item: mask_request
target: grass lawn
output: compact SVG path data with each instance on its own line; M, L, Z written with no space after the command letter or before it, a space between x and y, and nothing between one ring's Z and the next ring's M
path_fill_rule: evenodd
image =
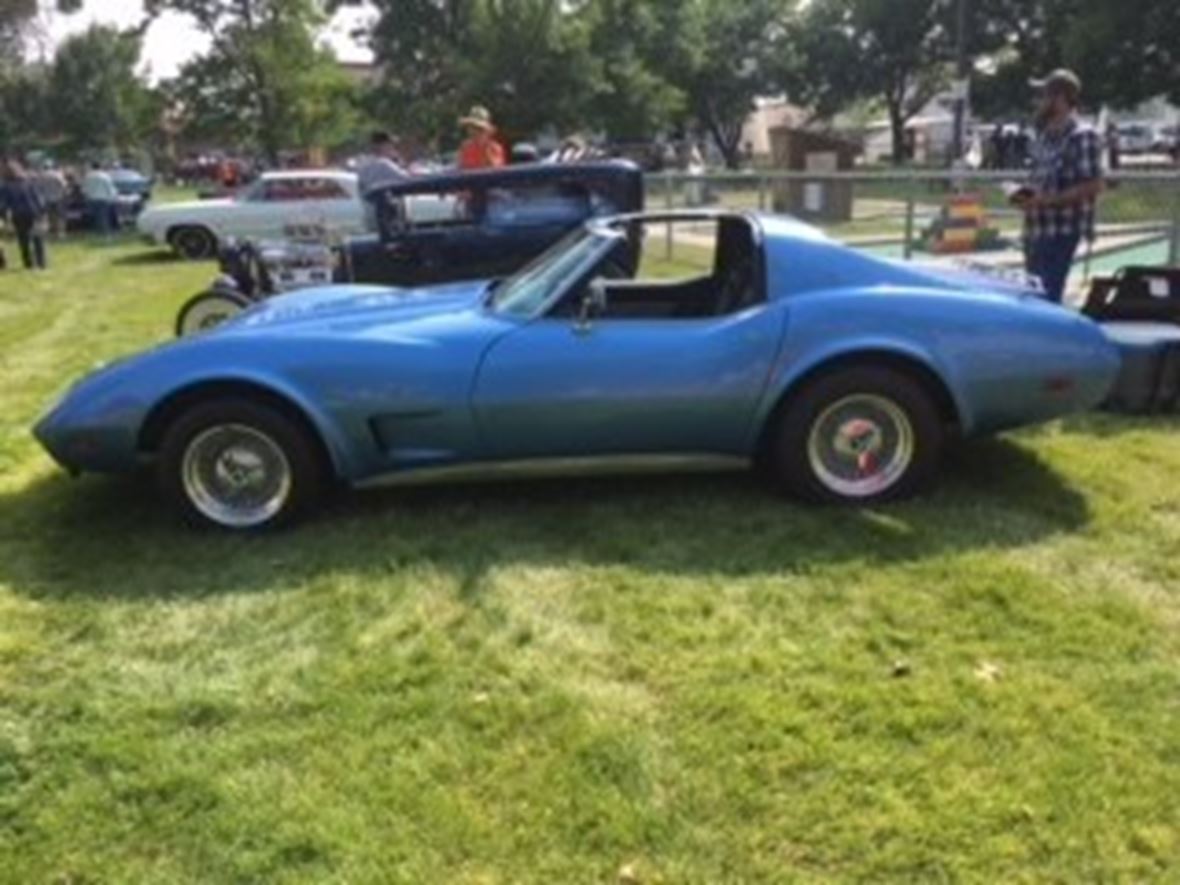
M168 261L133 243L56 247L49 274L0 273L0 880L7 882L391 882L472 883L885 881L1176 881L1180 852L1180 421L1086 417L962 449L932 497L879 511L812 510L781 501L742 476L538 483L344 496L320 518L284 534L246 539L182 530L160 509L146 483L63 477L33 443L27 428L58 390L95 363L166 339L178 304L208 280L212 267Z

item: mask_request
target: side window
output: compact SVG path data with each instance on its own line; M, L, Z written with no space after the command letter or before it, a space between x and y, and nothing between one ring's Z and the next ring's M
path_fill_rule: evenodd
M251 195L251 199L256 199L268 202L298 202L305 201L345 199L349 198L347 190L336 180L325 178L294 178L284 177L262 181L260 189Z
M299 200L302 190L298 180L287 178L277 178L264 181L262 186L261 199L267 202L287 202Z
M381 224L387 238L395 237L409 230L445 229L474 226L482 216L484 210L485 196L483 190L476 188L439 189L426 192L387 197L377 203Z
M348 192L337 180L327 178L302 179L302 194L301 199L322 200L341 200L350 198Z
M637 258L635 278L639 280L684 280L710 276L714 273L718 245L719 223L712 219L694 219L665 222L654 221L631 225L629 232L629 240Z
M671 219L621 222L625 236L592 272L599 290L588 284L554 307L553 317L575 316L591 296L597 299L597 315L607 320L694 320L732 315L757 305L763 297L755 230L749 221L739 217Z
M487 202L487 223L508 226L551 225L574 225L590 216L592 207L590 194L584 184L574 181L551 181L526 183L495 187L489 190Z

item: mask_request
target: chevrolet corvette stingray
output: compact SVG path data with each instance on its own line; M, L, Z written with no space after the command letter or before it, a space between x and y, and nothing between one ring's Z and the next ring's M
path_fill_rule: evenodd
M933 480L947 444L1092 408L1104 398L1118 370L1118 353L1092 321L1043 300L1033 284L952 268L900 263L853 251L790 218L730 212L625 215L588 223L508 279L417 288L341 285L310 289L260 303L213 331L168 343L100 370L75 385L36 426L35 434L54 459L72 473L155 470L163 491L191 521L242 531L279 525L308 510L333 482L356 487L460 478L720 466L757 467L795 497L817 502L867 504L912 495Z

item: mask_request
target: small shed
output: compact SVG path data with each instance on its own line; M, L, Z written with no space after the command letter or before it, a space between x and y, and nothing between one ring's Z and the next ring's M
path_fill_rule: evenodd
M770 134L774 169L812 174L774 182L773 209L808 220L828 222L848 221L852 219L853 189L851 182L834 178L833 173L852 170L858 147L849 141L829 134L790 127L775 127Z

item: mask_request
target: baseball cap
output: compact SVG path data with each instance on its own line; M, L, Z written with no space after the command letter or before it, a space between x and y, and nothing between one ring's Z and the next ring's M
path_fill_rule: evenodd
M1042 78L1033 79L1029 81L1031 87L1038 89L1061 91L1075 102L1080 95L1082 87L1080 78L1071 70L1064 68L1059 68L1052 71Z

